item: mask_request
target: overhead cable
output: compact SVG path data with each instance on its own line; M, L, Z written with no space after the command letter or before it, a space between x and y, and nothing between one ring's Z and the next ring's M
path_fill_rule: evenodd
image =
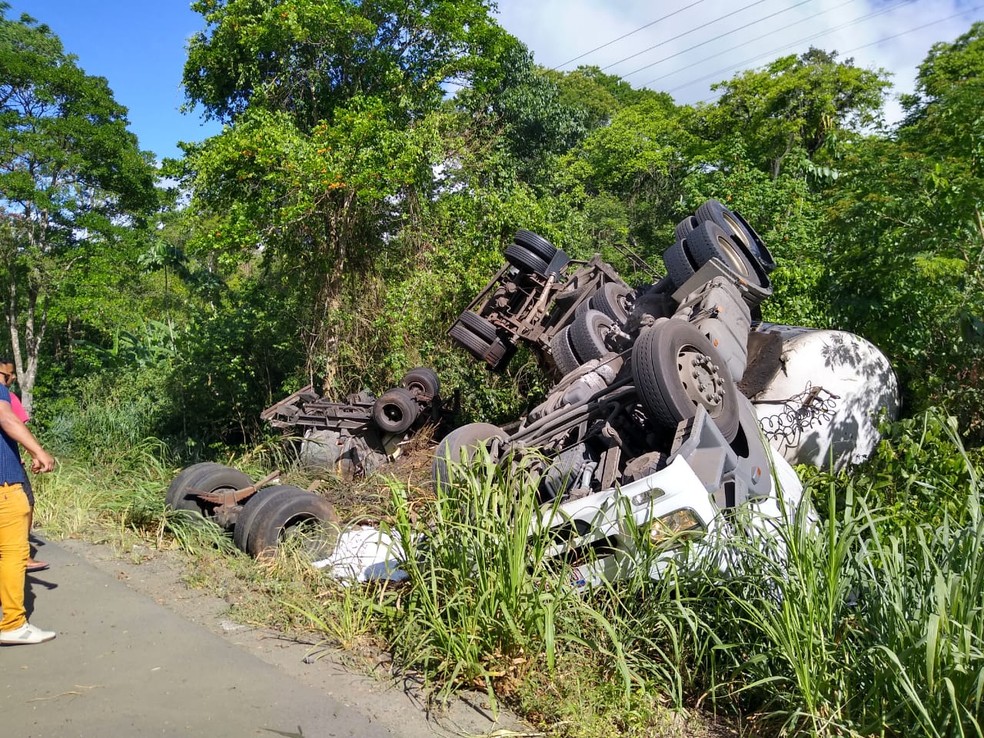
M984 9L984 4L982 4L939 19L916 26L906 30L848 50L842 53L848 54L910 33L960 17L964 17L976 11ZM746 61L734 66L744 66L753 61L802 42L801 40ZM684 87L714 76L724 71L728 71L729 68L717 73L693 80ZM716 97L712 96L699 102L703 103L713 101ZM825 35L837 29L832 30L817 35ZM682 88L677 87L668 91L668 93Z
M767 1L768 0L755 0L755 1L735 10L706 22L700 26L692 28L688 31L678 34L656 44L603 67L602 70L606 70L612 67L639 56L661 46L703 29L710 25L726 19L743 11Z
M776 30L771 31L736 45L717 53L703 58L696 62L692 62L687 69L695 67L706 62L763 39L773 36L778 33L815 18L841 8L859 0L846 0L840 4L801 19L793 23ZM648 81L641 87L648 87L654 83L680 73L684 69L678 69Z
M738 27L710 39L669 55L626 74L620 75L623 79L639 72L657 65L663 62L716 41L727 36L755 25L776 16L794 9L812 0L800 0L800 1L788 7L770 14L761 18Z
M706 0L697 0L688 5L641 26L627 33L579 55L555 67L554 70L558 71L563 67L591 54L637 33L655 24L663 21L697 5L700 4Z

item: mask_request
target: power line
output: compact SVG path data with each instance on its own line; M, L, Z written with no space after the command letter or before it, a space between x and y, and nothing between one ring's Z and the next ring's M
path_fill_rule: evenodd
M800 0L800 2L751 22L741 26L702 42L648 64L624 75L621 75L623 79L668 60L688 52L755 25L776 16L794 9L811 1L809 0Z
M653 25L669 18L704 2L706 0L697 0L690 4L637 28L602 45L581 54L555 67L553 71L558 71L563 67L586 56L609 46Z
M602 68L603 71L648 52L661 46L698 31L720 21L767 1L768 0L755 0L755 1L724 15L707 22L700 26L692 28L688 31L683 32L640 51L610 64Z
M930 26L939 24L984 8L984 5L979 5L964 11L930 22L921 25L893 35L885 37L861 46L855 47L844 52L847 54L879 44L922 29Z
M916 26L896 34L848 50L842 53L848 54L919 30L960 17L964 16L984 8L984 5L979 5L948 16ZM840 28L838 27L806 39L800 40L732 66L716 73L693 80L687 84L673 88L667 92L677 90L721 73L735 67L744 66L758 59L772 54L816 37L828 34ZM710 97L700 101L700 103L710 102L715 97Z
M791 47L802 44L865 21L888 12L915 1L909 0L909 2L900 2L877 11L860 16L850 21L821 32L804 37L737 63L669 89L665 92L673 92L714 77L736 68L747 66L753 62L772 55Z
M858 0L845 0L845 2L801 19L793 23L776 30L771 31L707 57L691 64L690 67L695 67L707 61L711 60L758 41L772 36L779 32L783 31L810 20L833 11L857 1ZM685 70L675 70L673 71L648 81L641 86L647 87L656 82L679 73Z

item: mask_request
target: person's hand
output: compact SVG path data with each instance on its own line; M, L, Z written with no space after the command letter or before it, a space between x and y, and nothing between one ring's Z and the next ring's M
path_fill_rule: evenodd
M42 448L39 453L33 456L31 468L33 473L43 473L52 471L56 462L53 457Z

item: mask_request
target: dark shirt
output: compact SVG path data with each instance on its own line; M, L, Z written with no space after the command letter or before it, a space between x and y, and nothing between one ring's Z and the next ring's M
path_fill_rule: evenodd
M18 443L10 437L0 428L0 469L0 483L13 484L22 484L26 482L26 474L20 459ZM0 401L10 404L10 394L7 387L0 383Z

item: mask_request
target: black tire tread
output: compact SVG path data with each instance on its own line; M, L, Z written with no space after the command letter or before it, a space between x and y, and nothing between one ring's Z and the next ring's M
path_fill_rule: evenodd
M505 251L505 256L508 262L523 272L529 272L541 275L545 275L548 268L548 263L527 248L516 244L509 244Z
M292 521L316 519L328 523L338 523L338 517L333 505L326 499L312 492L302 491L301 493L283 497L279 501L266 506L258 512L252 523L247 543L247 552L257 558L271 555L276 549L283 531Z
M650 418L664 426L675 428L680 421L694 417L697 407L686 395L679 383L678 369L675 363L679 349L684 345L692 345L711 359L719 368L725 382L724 400L718 411L710 416L727 441L734 441L739 429L739 410L737 396L738 391L719 354L705 337L691 324L677 320L667 320L641 333L632 350L632 371L639 399Z
M679 288L689 279L693 276L696 270L684 248L684 241L677 241L674 245L670 246L664 253L663 257L669 279L673 284L675 288Z
M719 258L734 274L743 279L758 282L758 276L754 267L740 244L724 229L712 221L704 221L689 234L685 242L685 246L697 269L713 258Z
M576 355L582 362L598 359L611 351L604 343L604 335L600 330L606 325L609 331L615 326L612 318L598 310L591 309L576 318L570 327L570 341Z
M415 398L407 388L397 387L388 390L375 401L372 412L373 420L379 428L385 432L397 434L406 432L411 427L418 417L420 412L420 407ZM398 417L391 417L390 413L395 409Z
M591 307L605 314L621 326L627 321L629 312L624 306L621 301L633 292L628 286L617 282L608 282L594 294L591 300Z
M195 473L188 476L183 486L169 503L174 510L185 510L199 513L205 518L213 518L214 505L203 500L191 493L209 493L224 489L233 490L245 488L252 484L252 479L244 473L231 467L217 464L200 467Z
M415 396L422 395L428 395L432 397L436 397L440 395L440 381L435 371L428 367L417 367L407 372L400 380L400 385L409 391Z
M557 249L552 243L538 234L524 229L519 229L514 238L514 242L518 245L525 248L548 264L556 253Z
M557 332L550 342L552 356L555 364L560 374L565 376L576 369L580 366L580 362L577 358L570 343L569 334L569 326L565 326L564 328Z
M274 485L262 488L247 499L233 529L233 540L237 548L244 552L248 552L247 548L249 532L253 520L258 512L275 498L304 491L299 488L289 485Z

